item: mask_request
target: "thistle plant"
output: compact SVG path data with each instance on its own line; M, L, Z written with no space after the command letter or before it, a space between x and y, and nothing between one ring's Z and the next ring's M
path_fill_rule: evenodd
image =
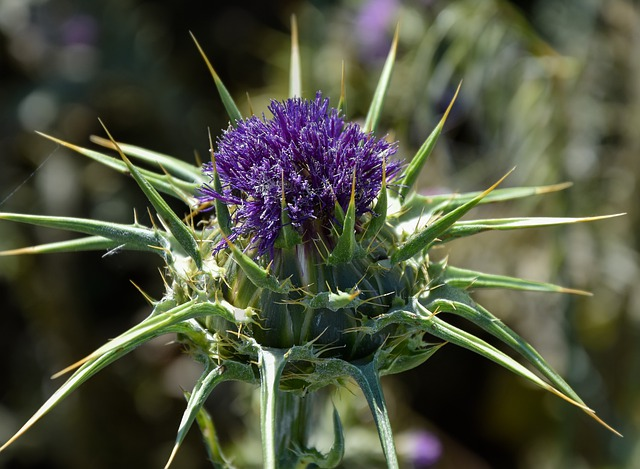
M346 121L344 90L335 108L320 91L311 98L302 98L296 27L293 32L289 99L272 101L265 115L244 117L197 42L231 122L214 143L210 135L211 160L202 167L115 140L104 127L108 138L92 137L93 142L116 153L117 157L45 136L53 141L133 178L156 211L149 227L138 222L120 224L89 219L2 213L0 219L78 232L87 236L72 240L5 251L1 255L97 250L111 254L131 250L145 251L163 258L164 297L151 300L151 315L62 372L74 373L1 449L5 449L48 412L94 374L154 337L171 334L204 369L191 391L185 394L187 404L167 466L171 463L190 427L197 421L214 467L233 466L219 447L211 419L204 408L206 399L221 381L238 381L253 384L259 389L263 468L337 467L345 450L339 412L333 411L333 445L324 451L312 445L319 410L331 405L329 389L355 381L368 402L388 467L399 467L380 377L418 367L446 344L462 347L482 356L572 404L609 429L532 346L472 298L472 290L490 288L585 294L555 285L463 269L433 257L432 248L478 233L560 225L606 218L509 218L460 220L477 205L509 201L565 189L567 184L538 187L497 188L506 176L482 192L425 196L416 192L416 180L438 140L455 99L415 155L405 163L397 154L398 145L378 133L378 124L394 64L397 40L396 34L363 125ZM161 194L185 201L188 213L184 218L171 209ZM478 327L520 357L520 361L476 335Z

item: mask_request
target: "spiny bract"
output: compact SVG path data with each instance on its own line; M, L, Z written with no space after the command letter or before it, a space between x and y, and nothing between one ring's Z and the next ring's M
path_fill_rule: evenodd
M344 447L340 418L334 410L334 443L326 455L309 445L315 424L310 415L327 394L314 391L353 379L362 390L371 408L388 466L399 467L379 376L417 367L448 342L463 347L489 359L575 405L600 421L560 376L526 342L470 297L469 288L502 288L558 292L572 292L553 285L466 270L429 259L430 247L487 230L505 230L572 223L595 218L524 218L460 221L461 217L478 204L510 200L558 190L567 185L496 189L497 183L484 192L423 197L414 191L416 179L439 137L451 105L438 125L405 167L395 158L396 144L374 136L393 67L397 39L396 35L363 127L345 122L343 114L318 93L312 101L299 97L300 69L292 67L291 99L270 103L271 117L243 117L198 44L231 120L203 169L170 157L110 139L92 138L95 143L118 151L119 159L49 137L53 141L133 177L156 210L160 226L127 225L83 219L2 213L2 219L76 231L88 235L81 239L2 252L6 255L81 250L142 250L161 255L165 262L166 295L155 303L150 316L66 370L77 370L2 449L10 444L90 376L152 338L172 332L205 370L189 396L168 467L193 421L206 422L203 403L221 381L236 380L260 385L263 467L335 467L342 458ZM484 340L447 321L448 315L460 316L517 352L533 367L535 373ZM185 223L167 205L159 192L187 201L193 212L203 211L201 224ZM230 467L206 424L202 424L214 466ZM291 64L299 64L295 33ZM147 165L148 169L134 165L131 160Z

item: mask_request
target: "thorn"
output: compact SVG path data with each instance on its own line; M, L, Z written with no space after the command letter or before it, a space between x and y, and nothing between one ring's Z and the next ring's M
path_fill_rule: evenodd
M219 80L219 77L207 57L204 51L195 37L196 36L192 33L194 32L189 31L189 33L196 46L198 50L205 62L214 80Z
M212 165L212 170L215 170L215 158L214 149L212 138L211 130L208 126L207 130L208 132L209 147L210 155L210 161Z
M153 305L157 303L153 298L146 293L132 280L129 281L133 284L133 285L143 296L147 302L151 305Z
M179 447L179 446L177 443L173 448L168 460L165 466L164 465L164 469L168 469L172 463L178 451Z
M301 97L302 92L300 54L297 20L295 14L291 14L291 45L290 68L290 98Z
M461 79L454 94L454 96L450 102L445 112L441 121L446 121L451 110L457 98L462 85L462 81Z
M254 110L249 92L247 90L246 95L247 101L249 109L249 112L251 116L254 116L255 114Z
M338 104L338 108L342 114L342 115L346 115L347 110L346 107L346 95L345 72L345 63L342 59L341 68L341 91L339 100Z
M197 167L201 167L202 166L202 162L199 151L195 150L194 151L194 157L195 163Z

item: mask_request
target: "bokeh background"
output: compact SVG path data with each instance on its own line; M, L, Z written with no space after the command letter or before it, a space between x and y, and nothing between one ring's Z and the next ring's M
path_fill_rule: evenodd
M537 347L598 413L626 436L617 438L568 405L464 350L446 347L418 369L384 380L405 467L473 468L640 468L640 274L638 266L640 135L640 6L632 0L507 1L503 0L234 1L224 2L113 0L0 0L0 211L91 217L127 223L147 205L134 183L35 135L35 129L84 146L90 134L101 134L99 116L117 139L191 160L207 153L207 127L216 135L228 122L208 73L187 32L193 31L243 110L263 111L270 98L286 98L291 14L297 14L303 58L304 94L311 97L319 88L338 102L341 62L345 62L349 119L364 116L397 22L401 24L398 60L380 129L401 141L401 153L411 156L437 122L461 79L462 91L421 184L425 192L482 190L516 165L507 185L540 185L571 181L575 185L562 193L480 210L479 216L583 216L627 212L625 217L569 227L485 235L449 245L451 262L463 266L561 284L594 292L593 297L494 292L482 294L484 304ZM156 259L136 253L102 258L98 252L30 257L0 257L0 441L5 441L60 384L48 377L146 316L149 308L130 280L156 298L163 292ZM1 468L162 468L170 451L183 407L182 388L189 389L199 371L167 337L143 347L93 378L0 456ZM208 403L226 448L260 455L254 441L258 420L239 421L251 407L250 390L229 385L216 390ZM348 428L345 467L380 467L374 429L355 391L338 396ZM0 223L0 250L69 238L68 234L5 223ZM194 429L176 459L176 468L208 468L203 447Z

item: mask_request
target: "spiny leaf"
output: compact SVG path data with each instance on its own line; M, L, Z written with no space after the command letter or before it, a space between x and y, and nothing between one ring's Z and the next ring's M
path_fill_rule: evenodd
M397 310L383 316L369 320L370 330L376 332L392 324L402 324L412 327L419 327L430 334L446 341L474 352L500 365L519 376L554 394L579 408L615 434L620 435L617 431L600 419L595 412L580 401L572 398L548 383L509 356L494 347L483 340L446 322L438 317L437 310L431 311L417 301L413 302L402 310Z
M415 219L419 217L428 218L436 213L447 213L468 202L478 196L482 192L473 192L457 194L421 195L414 192L407 197L402 206L402 210L390 215L401 221ZM479 204L484 204L508 201L563 190L572 185L571 183L562 183L553 185L532 187L520 187L500 189L496 189L480 201Z
M578 218L560 217L534 217L512 218L463 221L456 222L448 231L440 236L441 241L445 242L453 239L470 236L487 231L503 231L521 229L537 228L541 227L562 225L603 220L624 215L624 213L610 215Z
M291 220L288 213L285 193L284 172L281 172L281 222L280 231L275 241L274 246L281 249L287 249L302 243L302 238L292 225Z
M231 235L231 217L227 205L218 198L215 198L214 203L218 225L222 233L227 237ZM217 169L215 157L215 153L213 149L213 143L210 129L208 134L209 140L212 173L214 190L219 194L223 194L222 186Z
M92 236L65 241L44 244L10 250L0 251L0 256L21 255L28 255L48 253L75 252L82 251L114 250L121 247L126 250L135 249L130 246L123 244L101 236ZM149 248L144 250L157 251L157 249Z
M356 176L354 171L352 182L352 187L350 201L343 222L343 229L333 250L327 258L327 264L334 265L351 262L357 256L362 255L362 250L358 244L355 237L355 222L356 218L355 205L355 192Z
M216 431L215 426L211 417L203 406L196 415L196 420L200 429L202 436L209 458L213 465L214 469L235 469L235 467L224 455L221 450Z
M115 338L106 343L84 358L55 374L52 378L56 378L104 354L109 353L120 348L135 347L155 337L174 331L174 328L182 329L189 326L180 324L196 317L217 316L231 322L236 321L233 313L225 306L219 303L198 303L192 300L162 312L161 304L155 309L153 314L141 322Z
M400 182L400 194L401 200L404 200L412 189L424 165L428 159L442 131L447 118L458 95L462 83L460 83L450 103L443 116L438 124L411 160L408 166L403 178Z
M312 450L306 449L298 451L301 462L306 467L311 467L325 469L331 469L337 467L342 460L344 453L344 438L342 426L339 415L334 406L333 414L334 443L327 454L323 454L316 450Z
M446 344L446 342L431 344L426 344L420 340L419 346L408 346L408 342L417 341L413 336L401 342L399 345L391 348L384 348L379 351L380 357L380 376L394 374L398 374L415 368L423 363L430 358Z
M351 292L344 292L339 290L335 293L327 291L321 292L314 295L309 299L300 300L300 302L310 308L314 309L325 308L335 312L343 308L355 308L363 302L358 297L361 292L356 289Z
M173 211L152 185L145 178L138 169L131 162L122 151L105 126L100 120L102 126L126 165L131 174L148 199L165 222L173 235L185 251L194 261L197 267L201 269L202 260L199 248L193 233Z
M293 98L302 96L302 88L301 67L297 20L295 15L291 15L291 47L289 97Z
M344 436L341 421L337 410L334 406L333 414L334 442L323 464L318 462L317 465L322 468L330 469L338 466L342 459L344 454Z
M373 215L366 228L366 235L372 238L377 236L379 232L385 224L387 220L388 198L386 180L386 162L383 161L381 186L376 203L373 210Z
M141 161L154 165L183 180L189 181L201 185L205 180L202 172L199 166L192 165L172 156L156 152L133 145L117 142L117 145L126 155ZM110 140L94 135L89 138L92 142L107 148L118 151L116 147Z
M224 372L225 368L221 365L216 365L210 362L208 362L203 373L194 386L193 391L186 396L188 401L187 406L180 423L175 443L170 456L165 466L165 469L169 468L175 456L187 433L203 406L206 400L215 387L226 378ZM215 461L221 463L227 462L223 459L222 461Z
M82 233L95 236L88 239L90 244L99 244L99 238L111 240L117 246L122 245L130 249L144 250L158 252L167 245L160 232L135 226L80 218L4 213L0 213L0 219L64 230ZM76 243L83 244L80 240L65 243L72 245ZM23 249L36 249L36 247Z
M540 354L528 343L487 310L473 301L467 294L458 289L446 285L442 285L432 290L424 305L429 311L437 311L441 314L446 312L465 318L492 335L520 354L528 361L558 389L575 401L584 404L576 392L551 368Z
M119 349L99 356L93 361L86 363L69 378L40 408L0 449L0 453L12 444L39 420L71 393L92 376L110 364L119 359L130 351L130 349Z
M589 296L591 293L585 291L563 287L549 283L532 281L514 277L491 274L459 268L439 263L433 263L429 265L429 273L434 282L435 288L437 288L436 282L443 282L450 286L462 289L472 289L495 288L544 292L567 293L572 294L585 295Z
M200 45L191 31L190 34L198 50L206 64L214 81L216 87L232 124L235 127L239 121L243 121L243 117L233 99L225 86L214 69Z
M376 131L380 118L384 102L394 67L399 34L399 24L396 28L392 44L386 60L369 108L363 128L366 133Z
M161 335L177 331L184 327L180 323L190 318L210 313L212 308L202 304L186 303L156 316L152 316L115 339L102 346L89 356L54 376L58 376L70 369L80 367L41 407L21 428L18 432L0 448L0 452L4 450L72 392L92 376L110 364L119 359L141 344Z
M291 289L291 287L289 279L282 283L275 277L266 270L261 267L226 238L227 246L231 249L234 259L250 281L257 287L266 289L278 293L288 293Z
M436 317L433 317L434 322L438 324L438 328L430 332L445 340L475 352L497 363L518 375L524 378L579 408L592 418L609 430L619 436L623 436L597 416L594 411L580 401L575 400L539 378L521 365L478 338L452 326Z
M138 168L141 174L159 191L179 199L183 201L191 199L196 190L201 184L200 179L196 180L192 177L187 181L177 177L165 174L158 174L152 171L142 168ZM43 133L37 132L40 135L58 144L66 147L120 173L129 175L129 170L126 164L122 161L95 151L72 144Z
M394 264L404 261L412 257L422 250L426 248L437 238L447 231L454 223L475 206L501 183L510 173L510 171L492 186L468 202L443 216L439 218L430 225L413 235L391 255L390 262Z

